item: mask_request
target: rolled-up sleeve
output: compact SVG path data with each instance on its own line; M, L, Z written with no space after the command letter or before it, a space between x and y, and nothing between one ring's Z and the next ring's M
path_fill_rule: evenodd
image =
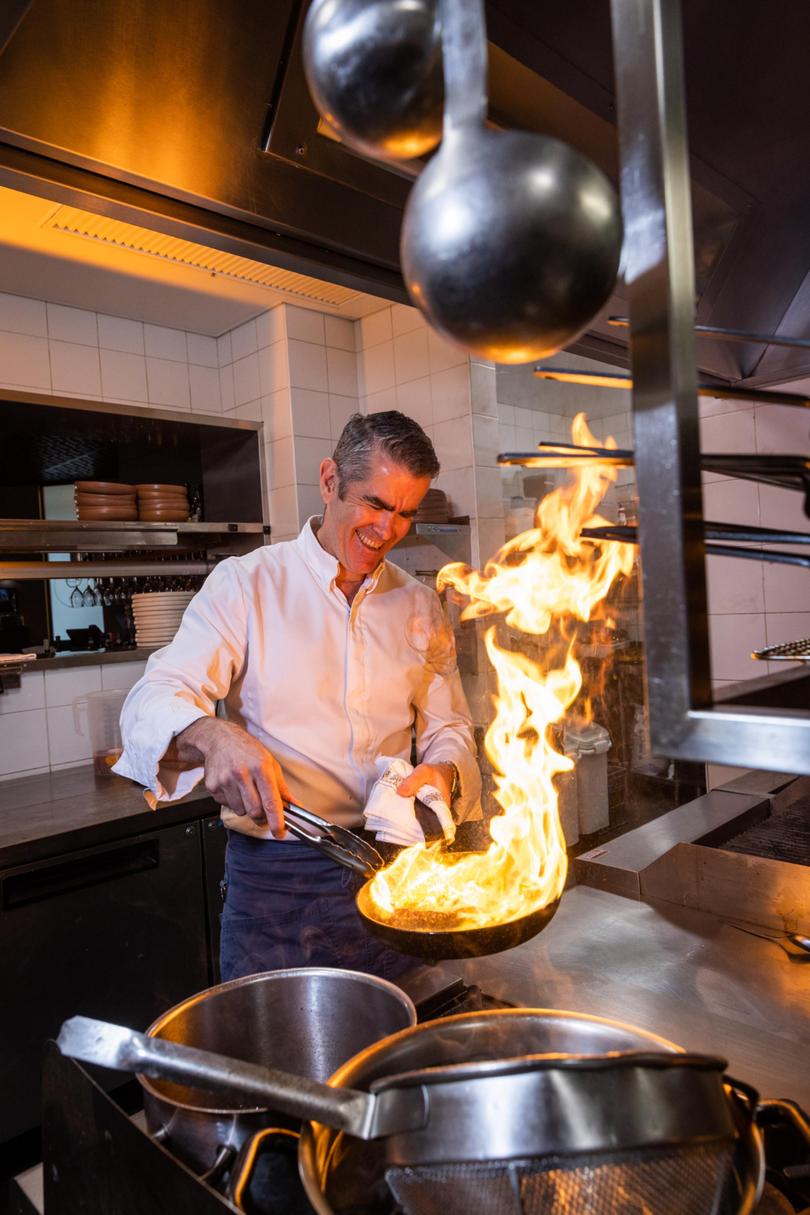
M112 770L144 786L147 801L153 807L160 801L175 801L189 792L203 777L203 766L183 766L163 759L174 737L200 717L215 715L217 701L224 698L245 661L247 630L247 605L235 560L226 560L216 567L187 608L173 642L150 657L144 675L127 696L120 719L124 752Z

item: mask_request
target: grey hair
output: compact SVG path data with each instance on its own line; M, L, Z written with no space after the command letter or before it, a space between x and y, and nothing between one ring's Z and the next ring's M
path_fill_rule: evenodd
M344 427L333 453L339 479L338 494L342 500L348 486L355 482L365 480L369 474L372 457L378 452L384 453L415 477L435 477L441 469L431 440L417 422L398 411L382 411L366 415L354 413Z

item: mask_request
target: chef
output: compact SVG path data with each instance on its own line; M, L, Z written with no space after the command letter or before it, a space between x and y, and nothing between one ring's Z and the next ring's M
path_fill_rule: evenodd
M113 770L142 784L150 805L179 798L201 780L220 803L228 832L221 945L222 980L266 970L303 965L339 966L393 978L414 962L374 941L365 930L354 907L356 875L284 832L285 799L343 826L362 827L364 806L387 760L409 761L415 738L416 765L399 786L403 809L425 784L436 787L459 821L478 812L480 782L470 716L457 670L453 636L436 593L388 561L387 553L406 535L439 465L431 441L415 421L394 410L352 417L319 472L324 515L308 519L297 538L220 562L189 606L174 641L150 657L145 673L126 698L121 721L125 752Z

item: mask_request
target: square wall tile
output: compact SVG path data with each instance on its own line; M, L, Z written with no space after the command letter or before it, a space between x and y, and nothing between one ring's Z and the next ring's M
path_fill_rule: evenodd
M479 518L474 525L474 549L477 543L477 554L473 551L473 562L480 568L499 551L505 542L505 529L503 519L491 519Z
M142 322L98 313L99 346L105 349L140 355L145 353L144 327Z
M465 362L454 367L430 374L434 423L457 418L469 415L471 410L469 365Z
M393 388L396 381L392 340L387 340L363 350L358 359L358 370L359 392L365 396L372 396L377 393Z
M47 303L48 336L52 339L97 347L99 342L96 312L56 304Z
M262 409L261 398L256 399L236 406L231 415L241 420L258 422L262 422Z
M275 392L263 395L261 399L263 420L267 439L274 441L290 436L292 431L291 389L283 388Z
M278 535L298 533L299 529L297 496L295 485L289 485L283 488L271 489L269 497L270 521L273 533Z
M765 608L768 613L791 612L806 612L810 601L810 571L801 567L764 563L763 570L765 601ZM789 546L779 546L789 551ZM806 546L802 551L807 554Z
M766 617L766 627L767 645L781 644L810 637L810 610L802 612L768 613Z
M382 411L398 409L397 398L398 390L393 384L389 387L378 391L365 397L358 398L360 412L367 414Z
M427 328L430 372L436 373L461 364L465 364L469 361L467 352L442 338L433 329Z
M287 333L288 338L324 345L325 340L324 318L322 313L308 309L290 305L285 305Z
M234 360L233 366L234 384L234 400L237 407L261 397L262 393L260 382L259 355L255 352Z
M758 492L762 526L777 529L784 529L807 533L810 529L810 524L803 508L803 495L797 491L769 485L753 486Z
M330 440L334 446L340 436L344 427L354 413L359 412L359 404L356 397L346 397L330 393L328 398L329 409Z
M19 688L8 688L4 693L0 694L0 716L17 712L45 708L44 672L31 672L22 674Z
M186 334L184 330L146 323L144 327L145 349L147 356L182 362L188 362Z
M218 414L222 412L219 369L213 366L190 364L189 369L190 397L192 411L214 414Z
M269 346L286 338L285 308L282 304L259 315L256 319L257 343L259 349Z
M433 410L431 390L431 380L428 375L397 386L396 391L397 408L425 429L432 427L433 423Z
M101 664L93 666L57 669L44 672L45 680L45 702L47 707L70 706L78 699L92 692L101 690Z
M497 420L493 418L477 415L473 415L472 421L473 431L474 461L475 465L496 468L499 451L499 432Z
M753 650L762 646L766 635L764 614L741 615L709 615L709 630L712 679L744 680L762 674L761 664L750 657Z
M218 365L222 367L233 362L231 333L227 332L217 337L217 351Z
M761 613L765 611L763 565L757 561L716 556L710 556L706 558L708 611L711 615Z
M325 450L331 443L331 430L329 406L329 394L295 387L291 392L293 419L293 429L295 434L324 441L324 454L331 454Z
M101 374L101 392L107 398L123 399L146 403L148 398L145 357L141 355L101 348L100 352Z
M441 489L448 495L452 515L476 515L476 499L474 474L472 467L458 470L442 470L434 483L436 487Z
M421 378L429 374L428 344L427 329L417 328L408 331L393 339L396 384L402 384L414 379Z
M234 364L230 363L219 368L219 387L222 413L231 412L235 406L235 399L233 365Z
M470 381L470 396L473 413L497 419L498 409L496 394L496 375L495 368L480 363L472 362L469 369Z
M146 357L149 404L187 411L191 408L188 363L152 357Z
M319 484L319 472L321 463L326 455L330 455L327 444L321 439L295 435L293 440L295 456L295 478L298 485L308 485L313 486Z
M219 367L217 348L217 340L210 336L190 332L186 334L187 340L188 362L194 364L210 368L215 368Z
M50 760L53 765L71 763L92 759L92 748L86 714L79 718L75 718L71 707L66 706L46 709Z
M347 319L324 314L324 321L326 346L349 351L356 351L356 323Z
M51 391L51 371L49 355L48 341L44 338L0 331L0 384Z
M263 347L259 350L258 357L260 383L263 396L290 387L289 361L286 342L278 341L271 345Z
M292 435L286 437L273 440L266 445L267 464L270 490L274 490L284 488L295 484L297 479Z
M0 775L6 775L47 766L49 762L49 754L46 709L33 709L26 711L10 713L3 718L2 730L0 730Z
M468 513L475 514L483 518L499 518L503 511L503 487L504 475L501 469L496 468L476 467L475 472L475 485L476 503L474 509ZM469 477L472 481L472 472Z
M313 516L319 516L323 514L324 505L317 486L305 485L298 485L297 490L298 511L301 527L306 520Z
M258 348L258 333L255 319L251 319L231 331L231 343L232 357L234 361L257 352Z
M109 664L105 664L100 667L102 687L103 690L122 690L127 691L133 687L144 674L146 666L146 661L134 661Z
M329 390L327 370L326 350L324 346L289 338L287 345L289 361L290 386L326 392Z
M387 306L362 318L359 323L360 331L360 349L365 350L386 341L391 341L393 337L392 320L392 308Z
M725 522L758 526L760 522L760 502L757 484L740 480L726 480L706 484L703 489L704 507L704 517L714 522Z
M358 391L357 374L357 357L354 352L336 348L327 348L326 354L327 360L327 375L329 391L338 395L347 396L356 396Z
M48 336L45 301L0 292L0 330L21 334L43 337Z
M394 304L391 309L392 330L394 338L415 329L426 328L426 323L424 318L417 308L400 304Z
M756 443L753 407L732 413L720 414L702 418L700 424L700 434L701 450L705 453L717 452L730 453L752 453L756 451Z
M62 391L91 396L101 395L100 357L98 347L51 340L50 348L52 384L55 392Z

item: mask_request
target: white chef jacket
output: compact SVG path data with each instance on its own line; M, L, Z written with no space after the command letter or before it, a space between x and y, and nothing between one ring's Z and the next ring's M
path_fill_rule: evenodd
M144 675L129 693L121 717L124 752L112 771L143 784L149 805L179 799L203 778L203 769L161 761L173 737L199 718L219 711L260 740L279 762L294 802L344 826L358 826L376 773L374 763L379 755L410 758L413 724L419 762L453 761L459 770L461 794L453 809L460 820L478 812L480 781L470 716L457 668L453 636L436 593L393 564L383 561L360 587L350 607L336 583L339 563L319 545L313 530L321 520L310 519L295 540L261 548L218 564L187 608L174 641L150 657ZM222 808L227 826L269 838L270 829Z

